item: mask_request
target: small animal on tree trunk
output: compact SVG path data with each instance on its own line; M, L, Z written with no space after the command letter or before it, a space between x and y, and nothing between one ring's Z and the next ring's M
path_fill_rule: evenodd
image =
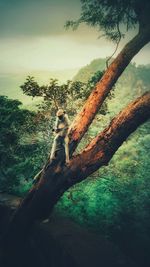
M39 180L43 171L47 169L47 167L52 166L57 160L61 162L63 161L64 163L64 153L65 155L65 161L67 165L69 162L69 139L68 135L69 121L68 116L64 110L59 108L56 114L57 117L56 118L55 125L53 131L55 133L55 137L53 143L50 156L50 163L48 159L48 162L44 167L33 179L33 184L36 184Z
M51 163L54 159L61 158L61 154L63 153L65 147L65 162L68 163L69 163L69 140L68 135L69 121L68 116L64 110L60 108L57 112L56 115L55 128L54 126L53 132L55 133L55 137L53 142L50 158Z

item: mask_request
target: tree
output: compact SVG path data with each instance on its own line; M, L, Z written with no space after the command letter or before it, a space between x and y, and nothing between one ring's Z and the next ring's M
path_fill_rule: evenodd
M60 107L64 107L69 113L71 108L73 110L72 111L77 108L78 103L76 101L80 99L82 101L82 105L85 99L87 99L90 94L93 87L102 76L104 72L98 71L89 79L87 83L84 83L80 81L73 81L69 80L65 83L61 84L60 85L58 79L53 79L51 78L48 84L40 86L35 80L35 78L30 76L27 77L25 83L19 87L23 90L23 93L29 96L36 97L42 97L43 99L42 105L38 105L46 110L44 111L49 110L54 108L56 110ZM70 106L70 102L72 102L71 104Z
M38 112L32 112L23 108L21 102L17 100L13 100L8 98L4 96L0 96L0 126L1 124L0 133L0 192L12 193L19 195L25 194L31 185L32 179L35 175L42 167L45 161L48 156L48 148L50 144L50 140L49 135L53 133L49 131L49 127L53 128L50 121L46 116Z
M20 108L22 103L17 100L11 100L4 96L0 96L0 126L1 124L0 133L0 192L13 192L25 178L28 174L32 172L33 167L31 163L31 160L33 156L33 146L25 144L23 140L25 137L30 136L35 132L35 115L33 112Z
M132 102L115 117L107 128L92 140L82 152L77 155L73 155L74 152L102 104L117 80L128 65L133 57L150 41L150 20L149 15L150 5L149 1L126 1L126 5L122 0L106 1L88 1L82 0L82 12L81 17L77 24L81 22L85 22L93 26L97 25L103 27L107 36L110 36L111 39L117 39L118 27L119 23L125 23L129 27L133 26L138 22L139 28L138 33L132 40L128 42L116 58L110 65L99 82L98 82L85 103L81 111L77 116L71 126L69 131L70 143L70 150L71 160L68 166L64 165L60 167L59 163L53 166L47 164L41 173L39 182L33 187L16 212L5 236L5 243L11 254L12 250L12 242L20 243L29 231L34 222L48 217L55 204L65 191L73 185L85 179L92 173L102 166L107 165L116 151L121 145L136 128L147 120L150 116L150 112L149 108L150 102L150 93L147 93Z

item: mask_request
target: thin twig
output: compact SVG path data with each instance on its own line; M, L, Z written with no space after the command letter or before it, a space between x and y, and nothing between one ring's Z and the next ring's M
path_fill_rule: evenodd
M121 34L119 26L119 22L117 22L117 29L119 36L119 38L117 42L116 47L114 51L110 57L106 60L106 66L108 70L108 65L110 60L114 55L118 49L121 39Z

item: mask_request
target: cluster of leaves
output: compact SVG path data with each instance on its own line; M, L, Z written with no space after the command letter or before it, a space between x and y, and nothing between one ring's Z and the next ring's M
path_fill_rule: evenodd
M34 141L37 130L39 135L39 129L36 122L38 116L33 112L20 108L21 104L18 100L11 100L4 96L0 96L0 125L1 123L0 132L0 191L5 192L16 192L21 190L25 191L30 185L27 180L35 175L44 159L41 160L43 148L43 143L39 141Z
M58 80L56 79L50 79L49 83L46 85L38 86L40 85L36 82L34 77L32 77L28 76L24 84L20 86L23 91L23 93L29 96L36 97L41 97L43 98L43 102L39 105L39 109L42 110L47 110L52 111L58 109L58 107L64 107L67 111L69 113L72 115L77 112L76 111L77 107L79 108L88 97L96 83L100 80L103 74L103 71L98 71L87 81L89 82L85 83L80 81L72 81L68 80L67 82L63 84L59 84ZM107 108L108 107L105 103L101 109L103 113L105 112Z
M124 37L124 34L122 30L122 25L126 26L127 31L131 29L141 22L140 13L141 9L146 9L149 3L149 0L142 1L138 0L125 0L127 1L121 0L81 0L81 14L79 19L75 21L67 21L66 28L71 27L75 30L81 23L85 23L90 26L97 27L99 31L103 31L105 36L111 40L117 42L119 41L121 37Z
M114 51L111 56L107 59L106 63L106 67L108 68L109 62L112 58L118 49L121 39L125 37L127 31L133 28L139 28L139 33L149 27L150 19L149 21L150 4L149 0L142 1L138 0L93 0L81 0L81 13L79 19L72 21L67 21L65 25L66 29L71 28L75 31L79 26L79 25L83 23L89 26L97 28L101 35L98 37L104 37L116 43L116 47Z
M59 106L64 105L66 104L69 97L73 97L74 99L80 97L81 91L82 89L83 91L84 83L80 82L74 82L68 81L65 83L61 85L59 84L57 79L50 79L49 83L46 85L38 86L40 85L36 82L34 77L28 76L25 83L24 84L20 86L23 91L24 94L34 97L37 96L43 97L43 100L51 105L55 105L53 106L57 109Z

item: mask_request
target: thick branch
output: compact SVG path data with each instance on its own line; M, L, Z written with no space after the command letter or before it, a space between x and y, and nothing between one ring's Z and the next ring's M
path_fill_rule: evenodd
M114 118L110 124L105 130L92 140L90 144L86 147L82 153L78 155L72 160L71 164L73 171L77 173L77 178L78 182L84 179L92 173L97 170L103 165L107 165L110 160L121 145L128 137L131 133L135 131L139 125L140 125L150 118L150 93L147 93L140 97L133 102L128 105L125 109L120 112L118 116ZM76 184L76 181L72 182ZM70 176L73 177L74 175Z
M130 104L115 118L112 120L111 124L88 145L83 152L72 159L69 166L65 166L59 169L50 167L45 170L44 174L37 187L33 188L26 198L24 200L17 211L4 238L6 245L10 244L10 249L12 248L11 243L16 239L20 240L23 236L27 234L30 228L36 220L47 218L56 203L66 190L75 184L86 178L100 167L107 164L117 150L133 131L135 131L138 126L146 121L150 116L150 92Z
M112 87L133 58L140 50L140 49L150 41L150 30L146 28L145 29L133 38L123 49L116 58L110 65L108 69L106 71L101 80L97 83L95 88L92 92L82 109L75 119L70 129L70 141L71 139L70 147L71 153L75 150L78 144L92 122L96 114L110 91Z

